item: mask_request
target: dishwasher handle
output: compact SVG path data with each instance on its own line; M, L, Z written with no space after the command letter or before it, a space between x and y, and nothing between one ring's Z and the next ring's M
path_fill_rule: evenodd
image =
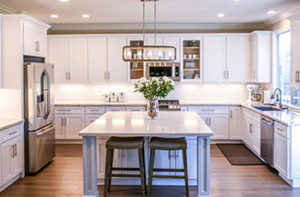
M265 122L267 123L265 124L269 124L267 125L272 126L274 124L274 120L264 117L261 117L261 120Z

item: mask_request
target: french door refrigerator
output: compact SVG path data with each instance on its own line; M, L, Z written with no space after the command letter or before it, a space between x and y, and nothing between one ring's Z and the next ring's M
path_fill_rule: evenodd
M54 66L51 64L28 62L24 62L24 103L25 131L25 170L26 174L34 174L36 173L54 159L55 155L55 134L54 111Z

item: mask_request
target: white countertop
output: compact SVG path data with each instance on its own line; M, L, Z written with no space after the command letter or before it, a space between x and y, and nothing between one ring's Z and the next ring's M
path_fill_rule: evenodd
M8 128L19 124L23 122L23 120L21 119L6 119L8 120L4 119L0 119L0 131Z
M92 101L72 101L64 102L60 101L62 102L57 102L56 101L55 106L135 106L146 105L146 101L135 101L117 102L112 102L96 101L98 102Z
M79 134L81 136L209 136L213 135L213 133L196 112L167 112L163 111L159 112L159 116L154 120L149 119L146 112L135 112L108 112L102 116L86 128L82 130Z

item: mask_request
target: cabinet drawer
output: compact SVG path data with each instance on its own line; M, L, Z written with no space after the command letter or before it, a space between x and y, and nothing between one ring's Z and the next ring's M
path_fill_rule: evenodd
M106 111L126 111L126 110L125 106L107 106L106 109Z
M280 123L276 122L274 124L274 132L277 133L282 136L286 138L288 138L287 129L288 129L287 126L284 125Z
M228 113L228 107L224 106L188 106L188 111L194 111L200 114L223 114Z
M75 114L84 113L84 107L55 107L55 113L58 114L72 114L70 113Z
M101 114L105 113L106 109L105 111L105 107L86 107L85 109L87 114Z
M145 106L126 106L126 111L145 111Z
M20 127L21 126L18 125L14 126L10 128L0 131L0 143L7 141L16 137L20 135Z

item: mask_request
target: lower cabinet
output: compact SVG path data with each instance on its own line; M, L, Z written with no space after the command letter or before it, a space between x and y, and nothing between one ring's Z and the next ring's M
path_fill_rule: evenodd
M211 129L214 133L211 139L228 139L229 137L229 124L228 107L226 106L190 106L192 107L188 107L188 111L194 111L198 113L199 115Z
M237 106L230 106L229 110L229 139L232 140L240 140L242 137L241 132L242 134L242 129L241 124L243 120L241 116L242 116L241 109L241 107Z
M14 179L15 181L17 177L21 177L23 174L23 163L24 151L23 134L21 125L18 125L13 127L0 131L0 192L10 185Z

